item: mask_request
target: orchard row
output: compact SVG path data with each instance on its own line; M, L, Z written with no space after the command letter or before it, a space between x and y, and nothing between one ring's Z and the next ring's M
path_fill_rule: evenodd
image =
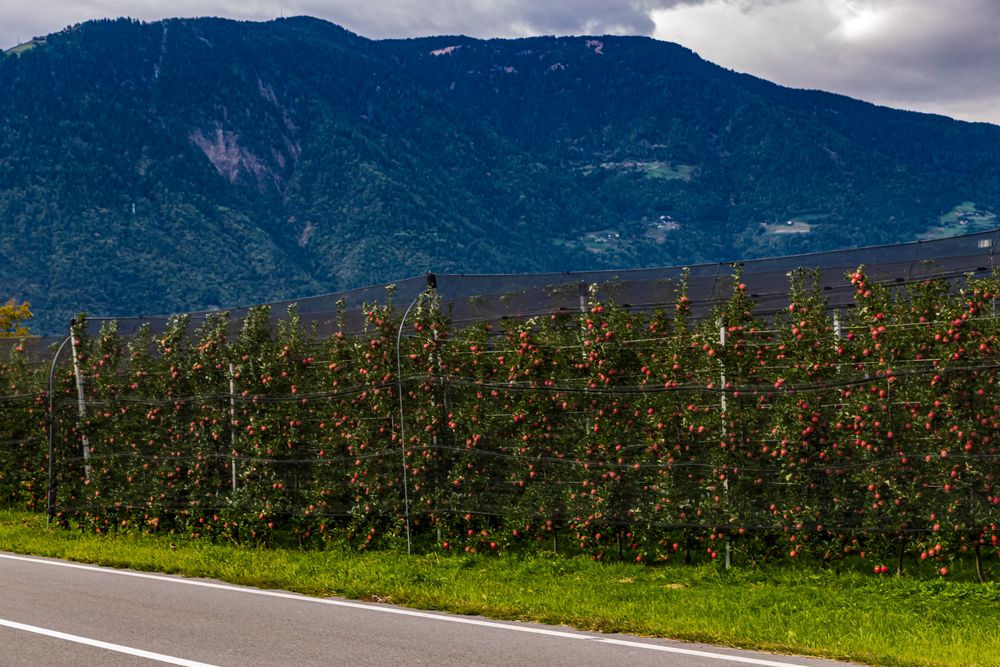
M180 316L162 333L121 337L112 324L91 337L83 320L73 328L75 360L56 367L52 512L60 522L99 530L173 530L207 537L262 541L295 539L306 544L345 539L362 548L380 545L410 532L420 548L483 550L548 547L633 558L717 557L725 544L752 556L875 554L876 567L898 551L938 562L966 550L995 555L1000 517L1000 388L994 378L1000 357L1000 323L993 310L1000 283L996 278L887 287L871 283L861 268L848 277L856 292L852 310L829 312L809 273L791 275L787 312L766 321L755 317L752 299L736 274L730 298L708 319L694 321L683 281L670 311L636 312L592 300L585 312L454 328L429 290L404 320L392 304L367 306L365 334L318 337L302 325L293 309L275 325L266 307L252 310L240 324L219 313L195 328ZM43 509L49 491L47 371L15 351L3 364L0 409L0 494L10 502Z

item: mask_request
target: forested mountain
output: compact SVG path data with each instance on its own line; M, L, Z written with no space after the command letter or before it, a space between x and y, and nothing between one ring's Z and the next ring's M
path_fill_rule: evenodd
M715 66L682 47L645 38L571 37L484 41L461 37L372 41L320 20L298 17L261 24L212 19L179 19L147 24L128 20L90 22L17 47L0 56L0 296L32 301L38 331L61 331L72 313L146 314L254 303L383 282L429 270L470 273L544 271L689 263L899 241L992 225L1000 205L1000 127L883 108L831 94L787 89Z

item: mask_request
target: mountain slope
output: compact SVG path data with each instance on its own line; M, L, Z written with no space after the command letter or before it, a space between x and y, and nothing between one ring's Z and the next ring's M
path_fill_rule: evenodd
M657 205L726 231L732 244L724 248L735 255L768 250L768 239L754 241L755 222L776 222L803 216L826 222L785 250L823 248L847 240L887 242L912 238L965 197L988 199L994 208L998 191L995 175L1000 161L1000 127L887 109L832 94L788 89L714 66L682 47L642 38L544 38L479 42L445 37L390 42L389 46L413 75L461 107L472 108L508 136L553 163L571 166L667 163L691 167L695 176L689 182L648 194L645 179L623 179L621 173L603 174L596 185L616 194L616 209L638 215L654 212Z
M826 93L791 90L716 67L680 46L642 38L541 38L485 41L459 37L372 41L317 19L297 18L258 24L211 19L141 23L125 20L84 23L0 58L0 288L0 295L31 299L38 315L35 329L59 331L73 313L130 314L224 307L384 282L428 270L483 273L662 265L907 240L938 225L966 220L985 225L1000 207L1000 127L890 110Z

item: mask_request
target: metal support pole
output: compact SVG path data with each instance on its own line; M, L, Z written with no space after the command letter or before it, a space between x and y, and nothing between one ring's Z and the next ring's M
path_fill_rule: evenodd
M430 399L431 406L440 410L440 416L442 423L448 423L447 412L447 398L445 394L443 373L442 369L440 356L436 350L431 353L429 360L431 367L435 367L438 375L436 384L440 387L441 397L441 402L439 406L437 403L436 398L432 392ZM429 295L436 294L437 283L435 274L428 273L426 277L427 283L427 288L426 293ZM438 434L436 430L432 433L431 440L432 447L436 450L439 445ZM433 328L431 333L436 344L439 339L439 333L437 329Z
M61 343L52 360L48 382L48 482L47 505L47 524L51 524L54 517L56 496L56 484L54 472L55 444L55 436L56 420L54 410L54 377L59 357L66 345L72 338L72 334Z
M71 328L75 325L75 321L71 323L70 339L75 379L78 398L78 408L79 416L82 421L86 416L86 405L83 379L79 364L77 353L75 336ZM81 433L82 443L82 451L85 464L84 466L85 478L90 481L91 473L91 468L89 464L90 454L90 447L89 438L85 433Z
M720 379L720 403L722 422L722 437L727 438L727 409L726 380L725 364L723 360L724 355L720 354L720 364L721 368ZM730 570L731 564L731 545L727 529L726 535L725 550L725 568ZM725 322L721 321L719 329L719 340L720 350L726 346L726 329ZM723 483L728 505L729 491L729 474L727 469L727 473Z
M583 344L587 333L586 322L586 318L588 311L588 304L589 288L586 282L580 281L578 287L579 310L582 317L580 319L579 335L581 362L586 365L588 358L587 348ZM593 433L593 425L591 417L591 403L588 399L584 413L585 417L584 422L584 437L590 437Z
M725 366L720 353L720 361L721 371L720 378L721 398L721 412L723 417L722 426L722 434L724 438L727 433L726 423L725 419L727 411L727 398L725 390L727 380L726 377ZM720 350L726 346L726 328L724 323L720 324L719 335L719 340Z
M407 308L400 322L397 334L396 347L397 375L397 389L399 400L400 426L400 439L402 463L402 475L404 495L404 510L407 544L407 554L412 555L412 543L410 521L410 506L408 490L408 479L405 434L405 411L403 393L403 382L401 362L401 339L405 322L412 309L420 299L422 295L418 294ZM433 274L428 274L428 287L436 288L436 279Z
M231 455L231 487L233 491L237 491L236 430L235 422L236 416L236 411L234 365L230 361L228 365L229 375L230 415Z

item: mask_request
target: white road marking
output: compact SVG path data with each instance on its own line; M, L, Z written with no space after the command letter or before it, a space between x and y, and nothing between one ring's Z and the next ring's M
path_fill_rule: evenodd
M597 642L660 651L735 662L747 664L771 667L798 667L793 663L772 661L756 658L711 652L693 649L644 643L610 638L598 638Z
M6 554L0 553L0 558L31 563L55 566L107 574L140 578L219 590L378 612L462 624L578 640L588 640L597 642L692 656L766 667L805 667L802 663L780 662L758 658L690 649L666 645L627 641L576 632L569 632L454 616L448 616L390 606L384 606L324 598L310 597L292 593L259 589L148 573ZM200 663L176 663L196 665Z
M14 629L55 638L120 653L143 658L181 667L216 667L209 664L185 659L88 638L53 630L2 619L0 619L0 625Z

